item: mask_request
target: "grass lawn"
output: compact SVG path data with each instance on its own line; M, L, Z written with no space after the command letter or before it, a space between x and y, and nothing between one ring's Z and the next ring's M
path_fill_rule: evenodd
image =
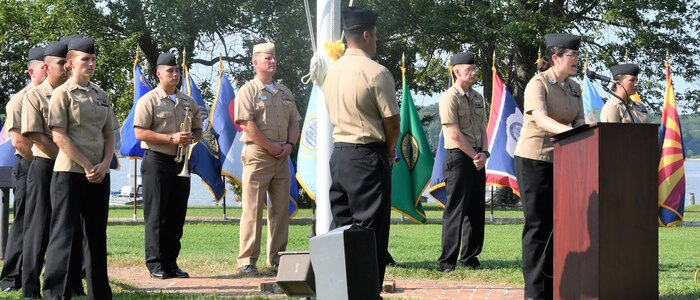
M223 215L223 208L220 204L219 206L198 206L188 207L187 216L191 218L202 218L221 219ZM523 214L520 209L512 208L494 208L494 218L523 218ZM109 218L131 219L133 216L133 207L120 207L110 206ZM437 204L432 203L423 206L428 219L442 219L443 208ZM231 206L229 202L226 208L227 218L240 218L241 212L241 208ZM311 218L313 211L310 209L300 209L294 218ZM137 218L143 219L143 209L139 207L137 210ZM392 210L392 218L400 219L402 215L398 212ZM484 216L488 218L491 213L488 206Z
M486 240L480 259L487 269L475 271L459 268L454 272L445 274L436 271L436 260L439 255L441 226L437 224L391 224L390 251L396 260L407 265L407 269L387 268L387 279L446 279L522 286L523 282L520 268L522 224L487 224L486 229ZM700 267L700 252L696 249L700 243L700 227L675 227L671 228L659 228L659 290L662 299L700 299L700 284L693 283L694 272ZM239 225L230 223L194 223L186 225L179 262L183 269L193 274L228 275L237 273L235 259L238 249ZM144 232L142 223L113 225L108 226L108 238L109 266L113 268L143 267ZM198 299L223 299L210 296L192 296L152 293L135 293L122 290L114 283L115 299ZM290 238L288 250L308 250L308 237L311 224L295 224L290 226ZM195 208L188 210L188 216L221 217L221 207L205 208ZM520 217L522 213L516 210L496 210L496 217ZM110 218L121 213L125 219L132 217L129 209L119 208L110 210ZM428 206L426 210L429 217L440 218L441 208ZM686 209L687 217L693 215L696 219L700 214L700 204ZM0 293L0 299L20 299L20 292ZM263 258L257 266L264 275L273 276L275 272L265 267ZM229 210L230 217L240 213L240 209ZM237 299L266 299L253 297ZM263 233L263 246L266 240ZM265 257L264 248L261 257Z

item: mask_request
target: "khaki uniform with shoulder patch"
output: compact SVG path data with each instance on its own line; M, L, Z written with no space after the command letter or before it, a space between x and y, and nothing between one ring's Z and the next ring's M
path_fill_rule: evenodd
M455 124L459 126L460 131L466 138L471 147L482 147L482 142L481 127L486 125L486 105L483 96L472 88L469 89L469 95L463 91L459 85L454 85L444 93L439 102L439 111L442 125L451 124ZM445 139L444 149L456 149L460 146L451 139Z
M192 98L177 90L176 95L176 101L172 100L160 85L150 91L140 98L137 104L134 117L134 127L138 127L159 133L170 134L174 134L180 131L180 126L184 122L186 113L185 107L189 105L192 121L191 128L193 132L198 129L202 129L201 113L197 104ZM141 148L173 156L177 154L178 145L170 143L163 144L141 141Z
M600 117L601 122L620 123L650 123L646 107L642 104L632 101L627 104L629 107L629 114L622 100L615 98L608 100L601 110ZM633 122L630 116L630 112L635 121Z
M568 77L563 84L558 83L552 67L546 71L533 77L526 87L524 108L523 125L515 151L515 155L525 158L553 163L553 144L549 139L554 135L538 127L532 114L533 110L543 109L549 117L562 124L576 126L580 124L571 124L575 119L583 119L583 111L580 86Z
M105 141L103 134L112 131L115 117L110 105L108 96L102 89L91 82L86 88L80 87L72 78L65 83L53 90L49 104L49 118L48 127L71 128L66 133L79 151L88 158L91 163L97 164L103 161ZM54 172L64 172L85 173L84 168L74 161L63 151L59 151L54 167Z

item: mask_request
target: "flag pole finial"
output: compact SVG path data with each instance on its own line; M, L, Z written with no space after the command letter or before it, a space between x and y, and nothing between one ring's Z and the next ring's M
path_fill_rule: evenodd
M496 50L494 49L492 56L492 68L495 68L496 54Z
M406 68L405 67L405 53L402 53L402 62L401 60L402 67Z
M624 57L625 63L628 63L629 60L628 55L628 49L625 50L625 55Z
M667 48L666 50L665 64L668 68L669 64L669 52Z

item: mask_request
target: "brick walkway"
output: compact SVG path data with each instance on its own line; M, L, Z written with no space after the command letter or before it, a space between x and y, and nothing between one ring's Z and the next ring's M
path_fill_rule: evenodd
M262 282L274 282L275 279L270 277L262 278L244 277L237 274L231 275L208 277L194 277L187 279L171 279L163 280L150 278L144 268L124 269L113 269L109 273L110 279L120 281L123 289L148 292L166 292L188 294L199 294L227 296L242 296L265 295L270 298L282 298L285 294L273 294L259 291ZM395 280L395 293L382 293L383 298L426 299L523 299L523 289L519 287L512 287L496 285L486 285L453 281L421 280Z

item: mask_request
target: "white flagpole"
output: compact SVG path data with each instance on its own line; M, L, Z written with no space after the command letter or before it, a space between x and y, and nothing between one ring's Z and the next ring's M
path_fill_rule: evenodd
M329 192L331 181L331 176L329 166L330 157L333 149L332 136L332 128L326 106L322 90L319 88L317 95L317 149L316 178L317 182L316 201L316 235L328 233L332 220L329 198ZM317 54L319 58L325 60L328 66L332 63L325 52L324 45L327 42L334 42L340 38L340 0L317 0Z

